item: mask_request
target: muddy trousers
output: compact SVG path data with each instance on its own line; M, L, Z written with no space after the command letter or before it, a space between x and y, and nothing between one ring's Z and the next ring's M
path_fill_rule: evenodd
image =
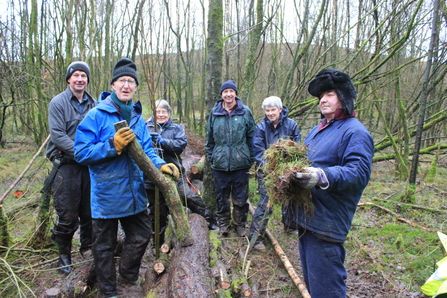
M267 211L267 205L269 201L265 187L265 183L264 180L265 176L262 171L259 170L257 173L258 187L258 191L260 195L260 199L259 199L257 207L254 213L250 229L249 238L250 240L254 234L258 232L258 237L256 242L261 242L263 241L268 222L273 210L270 206Z
M80 227L80 231L81 253L90 249L92 244L92 225L90 201L90 177L88 167L82 166L74 162L73 163L63 164L59 168L52 185L52 194L54 198L54 205L57 215L57 220L55 226L51 228L52 233L51 240L59 244L60 254L70 254L72 237L76 230Z
M249 169L242 169L244 170L230 171L219 171L213 170L214 184L214 188L216 196L217 204L216 218L220 227L229 226L231 217L231 202L233 206L233 210L232 217L234 226L245 226L246 221L249 208L248 200L249 182Z
M103 297L111 297L117 295L116 282L116 274L114 258L114 252L117 242L118 220L119 220L124 231L125 235L119 266L119 274L125 279L131 281L136 281L138 277L141 261L151 236L151 232L150 218L147 210L134 215L122 218L108 219L93 219L93 231L94 235L93 252L95 268L100 291Z
M345 255L345 251L343 243L330 242L319 238L311 231L299 228L299 250L304 279L308 290L312 298L346 298L346 285L345 281L347 277L347 273L344 265Z

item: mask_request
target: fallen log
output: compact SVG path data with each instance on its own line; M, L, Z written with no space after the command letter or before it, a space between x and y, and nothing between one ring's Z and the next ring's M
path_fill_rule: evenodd
M217 261L215 264L216 269L217 268L219 276L219 284L221 288L225 290L230 288L231 284L231 282L228 276L227 270L221 261Z
M159 277L158 281L152 285L153 289L148 289L147 297L176 297L191 298L202 297L204 298L213 297L213 280L210 276L209 263L209 249L208 226L206 220L201 216L197 214L190 214L189 221L195 242L190 246L184 248L177 242L170 254L171 263L165 273ZM149 269L145 275L151 274Z
M161 252L159 257L155 262L153 266L154 271L159 275L163 273L169 267L170 263L170 259L167 253L165 253Z
M127 149L139 167L159 189L163 193L165 200L176 226L177 238L181 246L187 246L192 245L194 241L188 221L187 215L184 209L178 193L176 182L172 178L171 176L161 173L146 154L140 144L135 140L127 145ZM116 130L117 130L123 127L127 127L127 121L123 120L114 124Z
M191 165L190 169L187 174L187 177L191 180L203 180L203 172L205 160L205 159L204 155L199 161L198 163Z
M175 234L174 225L171 215L168 215L168 224L164 233L164 243L161 245L160 250L161 253L165 253L165 254L169 253L169 252L173 246L173 242L175 238Z
M252 291L249 285L246 282L241 284L240 285L238 288L239 292L240 292L242 297L250 297L252 293Z

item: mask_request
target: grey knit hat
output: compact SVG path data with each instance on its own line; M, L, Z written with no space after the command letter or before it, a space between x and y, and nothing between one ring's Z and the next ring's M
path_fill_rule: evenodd
M321 93L330 90L335 90L343 106L344 114L351 115L354 110L354 100L357 96L357 93L353 84L348 74L336 69L328 68L319 72L316 76L309 84L308 88L308 92L312 95L316 97L320 97Z
M231 89L235 90L236 94L238 93L238 89L235 82L233 80L229 80L225 82L221 85L220 92L221 95L223 91L227 89Z
M66 81L70 80L69 79L76 70L77 72L77 70L85 72L87 76L89 82L90 73L90 69L88 64L84 62L80 61L74 61L76 62L72 62L68 67L66 73Z
M138 84L138 76L136 71L137 69L136 64L131 60L127 58L121 58L116 64L114 67L113 72L113 77L110 84L113 84L119 78L123 76L129 76L135 79L137 86Z

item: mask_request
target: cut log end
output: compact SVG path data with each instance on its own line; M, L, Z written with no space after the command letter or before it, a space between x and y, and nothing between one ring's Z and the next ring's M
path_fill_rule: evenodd
M159 275L165 271L165 267L162 262L156 262L153 267L154 271Z
M167 253L171 250L170 249L169 245L165 243L166 244L163 244L160 248L161 253Z

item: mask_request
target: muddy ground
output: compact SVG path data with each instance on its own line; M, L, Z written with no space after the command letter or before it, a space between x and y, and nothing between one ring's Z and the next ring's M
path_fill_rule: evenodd
M292 281L280 259L275 252L269 240L265 241L267 250L263 252L253 250L245 257L248 239L238 237L232 230L229 236L221 239L221 245L218 251L218 257L224 264L228 271L231 280L246 276L249 285L252 291L251 297L273 297L277 298L294 297L300 297L298 289ZM351 251L347 251L346 267L348 271L347 288L348 292L347 297L352 298L372 297L376 298L403 297L425 297L419 292L411 293L406 290L405 286L392 276L381 272L370 272L364 269L366 265L375 262L372 256L367 256ZM24 276L24 278L31 281L31 290L36 297L44 297L50 288L59 289L66 283L67 278L55 272L57 254L54 246L45 257L46 261L54 257L54 261L38 267L36 271ZM287 233L283 228L280 220L274 219L269 222L268 228L277 239L297 273L301 276L300 264L297 243L297 235L293 233ZM186 168L197 162L199 157L204 154L203 141L194 135L188 134L189 144L183 155ZM139 286L129 285L118 282L119 297L137 298L146 297L144 290ZM147 270L151 270L153 259L154 250L151 243L144 258L139 276L144 277ZM84 297L101 297L94 279L87 289L80 289ZM77 268L88 268L89 261L82 260L76 252L76 240L72 255ZM219 289L218 278L214 276L215 290ZM241 297L234 290L231 297ZM249 262L250 266L248 270L242 270ZM250 189L254 194L256 189ZM30 297L28 294L22 297Z

